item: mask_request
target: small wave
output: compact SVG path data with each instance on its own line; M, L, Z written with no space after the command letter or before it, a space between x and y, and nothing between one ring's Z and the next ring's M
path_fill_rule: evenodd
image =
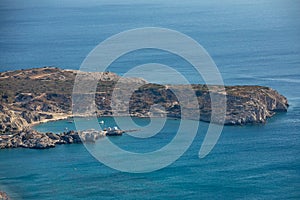
M281 122L288 123L300 123L300 119L286 119Z
M300 80L298 79L284 78L260 78L264 80L275 81L285 82L294 83L300 83Z

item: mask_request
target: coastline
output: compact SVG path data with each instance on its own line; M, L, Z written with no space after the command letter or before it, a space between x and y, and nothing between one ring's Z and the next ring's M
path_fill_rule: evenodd
M128 116L142 118L162 116L175 119L181 119L181 105L172 90L178 91L183 95L184 99L189 99L185 91L187 86L183 85L160 85L146 82L145 80L137 78L125 78L122 82L128 86L143 85L132 94L128 112L125 104L118 102L112 111L111 104L111 97L114 90L119 90L119 88L115 88L116 83L122 78L118 75L110 72L85 73L86 83L95 79L99 80L98 86L95 97L96 112L92 111L94 107L90 105L86 98L90 98L90 92L82 95L79 103L86 108L84 115L73 109L72 95L74 82L78 70L63 70L58 68L48 67L23 70L11 71L0 73L0 90L4 93L0 97L0 148L12 148L16 147L31 148L48 148L53 147L57 144L66 144L79 142L76 131L65 133L64 137L52 135L48 136L31 129L32 127L42 123L67 119L75 117L104 116L117 117ZM198 101L200 116L194 112L192 103L186 109L190 109L188 115L184 115L184 119L215 123L222 122L221 116L212 117L211 99L210 97L211 93L226 97L226 113L224 125L234 125L265 124L269 118L280 112L287 112L289 104L287 98L280 94L275 90L271 88L262 86L225 86L225 92L219 89L219 86L214 86L212 90L208 90L207 85L192 85ZM152 105L161 105L165 109L151 109ZM215 109L223 110L224 104L219 104ZM7 133L11 133L14 138L7 138Z
M42 119L41 121L37 121L33 122L30 124L29 125L30 129L31 128L35 126L40 124L49 122L54 121L66 120L74 117L73 116L72 114L57 113L55 114L52 113L53 118L49 119Z

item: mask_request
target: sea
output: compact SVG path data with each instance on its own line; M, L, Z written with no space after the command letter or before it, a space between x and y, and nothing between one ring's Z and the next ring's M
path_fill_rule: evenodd
M141 1L125 0L112 1L57 0L48 1L30 0L0 0L0 71L23 69L35 67L52 66L68 69L78 69L85 58L98 44L111 36L130 29L149 27L160 27L178 31L194 39L209 53L221 74L225 85L259 85L271 87L287 97L290 105L287 113L278 113L263 125L225 126L218 141L210 153L205 158L199 158L198 154L209 123L200 122L196 137L186 152L173 163L159 170L147 173L129 173L116 170L105 165L92 156L83 144L59 145L54 148L42 150L26 149L0 149L0 191L6 191L12 199L30 199L34 200L47 199L210 199L300 199L300 37L300 3L296 0L264 0L242 1L235 0L211 1L194 0L190 1L166 0ZM135 66L148 63L160 63L170 66L181 73L192 83L204 83L202 79L185 60L169 53L153 49L146 49L127 54L119 58L110 65L108 70L122 75ZM171 141L182 120L168 119L159 134L146 138L137 139L128 134L110 139L115 145L128 151L139 152L149 152L159 149ZM60 132L75 129L75 125L67 119L38 125L33 128L42 132ZM155 73L153 81L164 83L172 79L165 73ZM104 121L104 126L115 126L115 117L101 117L98 121ZM134 122L142 126L149 124L149 119L135 118ZM131 120L127 117L117 118L124 122ZM90 120L82 117L81 122ZM146 74L153 73L150 69Z

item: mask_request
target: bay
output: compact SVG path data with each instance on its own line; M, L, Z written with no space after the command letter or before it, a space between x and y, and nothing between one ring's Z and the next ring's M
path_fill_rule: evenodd
M299 157L300 149L300 91L299 87L300 73L300 34L299 19L300 7L298 1L288 0L255 0L250 2L230 0L221 1L193 1L185 2L165 0L143 1L93 1L89 3L83 0L71 1L2 0L0 4L0 71L47 66L56 66L67 69L78 69L86 55L98 44L110 36L129 29L144 27L162 27L177 30L193 38L207 50L217 65L226 85L262 85L271 87L277 90L288 98L290 107L287 113L278 114L265 125L234 127L225 127L217 144L210 154L201 160L197 157L208 124L201 122L197 136L188 151L174 163L166 168L147 174L128 174L111 169L100 163L90 155L83 145L78 144L57 146L53 149L42 150L20 149L8 149L0 151L0 190L7 191L13 199L202 199L300 199L300 161ZM183 60L163 52L145 50L127 55L119 59L110 66L110 70L121 75L134 66L150 62L162 63L173 67L194 83L204 83L194 72L190 65ZM140 151L150 151L158 148L170 141L176 132L179 121L169 120L162 133L146 141L139 142L126 135L112 141L126 149ZM72 129L73 125L64 120L39 125L35 128L41 131L61 132ZM137 123L148 123L143 119L136 119ZM104 118L106 122L113 123L111 118Z

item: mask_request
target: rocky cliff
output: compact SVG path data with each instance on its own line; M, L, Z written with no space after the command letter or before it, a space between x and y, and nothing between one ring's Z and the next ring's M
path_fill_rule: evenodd
M68 117L72 115L72 94L75 77L78 71L72 70L62 70L58 68L48 67L32 69L12 71L0 73L0 132L5 133L9 132L14 133L22 131L26 128L37 123L60 119ZM277 112L286 112L288 107L287 99L271 88L259 86L229 86L225 87L226 93L218 91L218 87L211 92L221 95L226 95L227 101L227 106L225 124L230 125L240 125L258 123L265 123L267 118L271 117ZM147 83L145 80L137 78L125 78L123 81L130 85L134 86L137 84L142 85L131 95L129 108L124 107L125 105L120 102L115 106L114 115L128 115L124 110L129 109L129 114L133 116L147 117L153 115L153 110L150 109L153 104L159 104L163 109L159 109L155 110L157 116L164 114L170 117L181 118L180 108L180 104L175 94L172 92L171 87L184 93L186 86L170 86ZM112 115L111 99L116 83L121 78L117 75L109 72L87 73L87 76L99 80L95 96L95 101L98 115ZM210 94L206 85L192 85L193 89L197 97L200 110L200 120L209 122L211 119L211 109ZM199 118L199 116L190 116L190 118Z

